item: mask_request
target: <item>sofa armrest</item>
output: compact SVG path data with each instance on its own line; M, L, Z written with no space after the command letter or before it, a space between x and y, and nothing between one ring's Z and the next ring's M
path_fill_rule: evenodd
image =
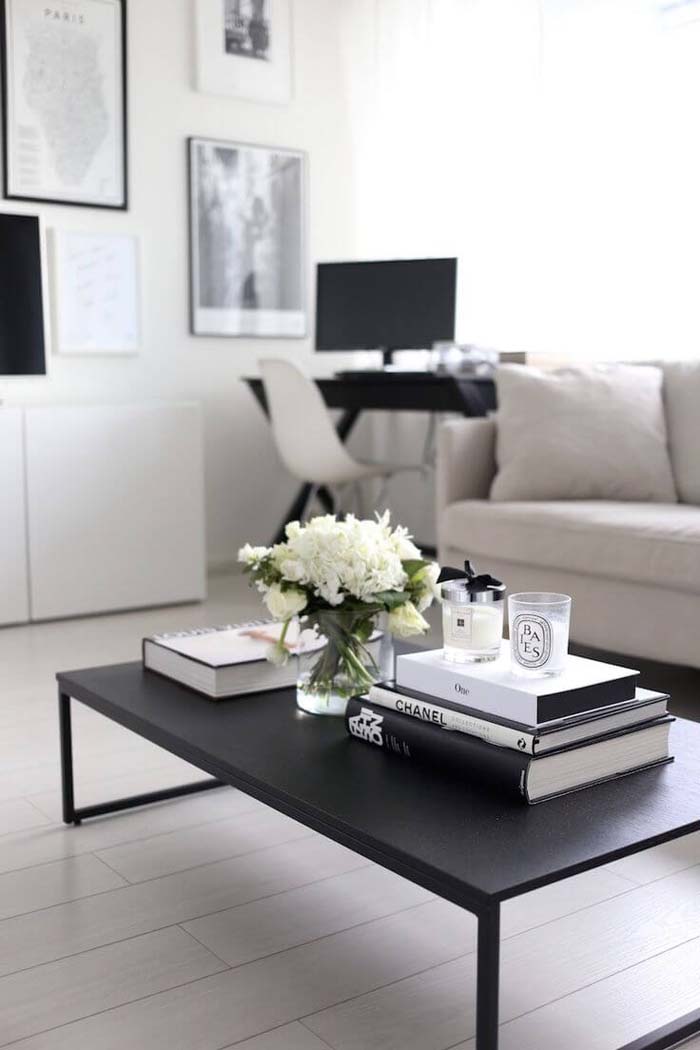
M496 423L494 419L481 417L447 421L438 429L436 485L437 521L439 529L441 515L446 507L459 500L488 498L491 484L496 472L495 449Z

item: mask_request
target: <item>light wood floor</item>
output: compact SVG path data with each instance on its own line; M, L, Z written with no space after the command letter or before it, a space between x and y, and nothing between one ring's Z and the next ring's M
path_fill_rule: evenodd
M239 578L214 578L207 605L0 630L0 1044L40 1050L289 1050L473 1050L475 921L471 917L233 790L227 789L66 828L60 823L57 719L53 676L56 670L138 658L143 633L260 615L257 601ZM508 1050L611 1050L700 1005L700 834L509 902L503 910L502 1047ZM199 772L76 704L75 727L79 803L90 802L197 778ZM700 1050L700 1039L685 1045Z

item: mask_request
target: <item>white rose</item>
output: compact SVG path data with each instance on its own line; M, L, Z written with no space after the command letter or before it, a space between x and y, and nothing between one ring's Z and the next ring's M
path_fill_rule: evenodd
M275 544L270 550L271 560L275 567L279 569L282 563L288 556L288 549L286 544Z
M425 611L432 603L434 599L441 601L440 585L437 584L437 579L440 573L440 569L437 563L431 563L424 571L421 581L421 590L418 598L416 602L416 606L419 612Z
M280 563L280 569L285 579L295 582L301 581L305 575L305 570L301 561L288 557Z
M399 606L390 612L388 618L388 626L390 633L400 638L406 638L416 634L423 633L429 629L429 625L419 612L413 603L409 601Z
M279 584L272 584L264 596L264 600L271 614L275 619L284 621L300 613L307 606L307 596L303 591L293 588L283 591Z
M392 536L394 546L397 553L402 561L422 559L421 552L413 542L407 529L402 526L398 526L395 530Z
M270 553L270 548L262 546L255 546L247 543L239 549L238 556L238 561L247 565L254 565L258 563Z

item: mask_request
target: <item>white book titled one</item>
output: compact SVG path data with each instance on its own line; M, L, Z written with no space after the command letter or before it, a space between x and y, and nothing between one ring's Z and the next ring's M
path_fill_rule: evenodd
M492 662L462 665L445 660L441 649L402 655L396 660L396 686L453 702L462 702L466 707L533 726L588 711L606 707L633 699L639 672L632 669L569 655L564 673L554 677L522 677L511 672L509 642L504 642L500 658Z

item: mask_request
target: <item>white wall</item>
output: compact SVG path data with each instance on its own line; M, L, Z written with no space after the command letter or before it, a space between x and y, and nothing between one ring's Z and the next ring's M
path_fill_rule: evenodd
M463 340L501 349L614 358L700 355L700 313L695 306L700 264L697 247L700 230L700 142L696 130L696 105L700 87L700 4L691 0L679 25L661 13L666 0L348 0L345 10L352 42L345 55L352 82L351 130L357 155L355 194L359 252L375 256L455 253L460 261L459 333Z
M334 354L311 362L311 340L263 341L194 338L189 335L186 164L186 137L196 135L305 149L309 155L309 305L312 301L311 264L318 258L345 257L353 253L354 217L350 189L353 160L348 131L344 74L340 61L339 5L333 0L294 0L294 100L290 106L258 105L194 92L192 0L129 0L130 208L126 214L55 206L35 206L0 200L2 211L40 213L47 228L138 233L142 251L143 350L139 357L51 357L47 379L0 381L0 395L7 403L56 402L119 402L166 398L192 398L202 401L205 422L208 552L210 564L230 562L243 541L267 542L296 489L277 460L266 423L239 376L255 372L259 355L288 355L317 371L336 368L342 363Z
M700 140L696 133L696 100L700 92L700 22L668 31L656 17L661 0L294 0L295 97L290 107L263 106L194 92L192 0L130 0L130 209L127 214L0 202L2 210L40 212L49 228L135 232L141 236L143 256L144 350L136 358L51 358L49 379L0 381L0 396L11 402L89 402L181 397L203 401L207 466L208 553L211 564L229 562L243 540L266 541L296 489L277 460L265 421L239 377L253 371L261 354L288 354L315 373L343 366L338 355L311 355L311 340L269 342L189 337L185 138L198 134L309 150L309 279L315 259L457 254L460 258L459 337L503 349L620 357L697 354L700 347L700 315L695 304L700 236ZM425 418L395 416L378 424L378 453L392 459L415 459L421 448ZM395 487L395 513L426 540L431 536L431 495ZM365 442L369 425L366 418L355 441Z
M665 0L346 0L344 36L356 178L353 187L359 257L456 254L459 258L458 339L485 347L567 357L621 359L700 356L700 312L696 307L700 276L700 139L696 129L700 74L700 2L691 0L678 27L660 14ZM403 413L376 421L377 457L412 459L421 453L426 417ZM394 485L392 509L424 542L434 536L431 496L406 483Z

